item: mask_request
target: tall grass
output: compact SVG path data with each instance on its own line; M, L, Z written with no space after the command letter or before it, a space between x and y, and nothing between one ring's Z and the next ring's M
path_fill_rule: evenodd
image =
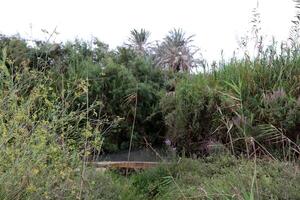
M190 154L202 155L208 152L210 147L222 143L235 154L245 153L249 157L257 154L269 156L273 158L277 156L286 160L299 156L299 134L298 130L300 123L300 83L299 79L300 73L299 56L289 56L290 49L286 49L278 55L271 53L270 47L261 53L259 59L250 60L246 58L239 61L235 60L226 64L217 70L210 73L194 75L188 75L177 84L175 95L170 99L167 95L162 101L162 107L170 108L165 110L166 122L169 127L169 136L173 143L181 151L184 149Z
M87 111L83 109L70 109L71 104L82 96L86 94L86 84L84 80L80 80L64 89L58 92L52 77L52 72L43 72L26 68L10 73L5 62L5 51L3 58L0 64L1 69L0 74L1 91L0 96L0 165L0 199L73 199L88 194L89 188L86 184L88 177L81 171L85 170L80 168L81 158L95 151L94 146L98 148L101 144L100 136L98 127L85 126L83 122L87 119L86 115ZM90 105L90 109L93 109L93 105ZM80 181L84 178L84 182Z
M290 163L285 163L274 161L269 161L257 160L256 162L246 159L237 159L231 156L224 156L210 157L201 160L184 159L173 165L169 166L164 166L146 171L132 176L129 182L131 191L141 195L140 199L239 199L243 200L262 199L299 199L299 187L297 183L299 180L299 169ZM176 184L171 181L169 172L171 172L171 176L175 178Z
M28 47L25 41L17 38L1 38L0 91L0 199L89 199L154 198L171 199L178 198L219 199L298 198L297 187L284 186L289 180L296 185L300 175L293 163L285 164L277 161L298 161L300 152L300 59L296 36L291 37L291 44L282 44L280 50L274 40L271 46L263 47L263 39L259 34L260 16L255 9L253 23L255 52L252 57L245 51L245 57L240 59L233 57L230 62L214 65L211 71L195 74L163 70L154 65L155 55L141 55L131 48L121 47L111 52L106 45L97 40L90 43L78 41L61 45L37 42L37 47ZM88 159L97 160L102 152L111 152L138 147L156 145L161 148L164 140L178 156L205 157L205 162L186 160L176 166L169 168L160 168L133 176L123 185L110 178L91 172L87 165ZM228 158L227 153L247 159ZM210 155L221 155L212 162ZM124 188L132 190L132 194L124 192ZM273 160L271 164L258 159ZM295 32L299 23L295 22ZM115 188L117 194L112 194Z

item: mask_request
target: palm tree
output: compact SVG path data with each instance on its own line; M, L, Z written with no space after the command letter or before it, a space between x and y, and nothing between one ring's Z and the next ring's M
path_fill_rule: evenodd
M195 53L199 50L195 48L192 44L194 35L187 37L184 32L180 29L174 29L168 32L170 33L164 38L164 41L158 45L155 51L156 64L161 67L168 68L175 71L189 71L193 67L197 66L198 60L194 58Z
M145 55L147 52L149 44L148 41L150 34L150 32L145 30L146 29L140 29L140 31L133 29L132 31L131 29L129 40L129 47L133 48L137 53L141 55Z

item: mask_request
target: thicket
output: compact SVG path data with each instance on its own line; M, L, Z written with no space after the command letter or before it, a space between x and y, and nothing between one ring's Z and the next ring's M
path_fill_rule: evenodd
M2 199L34 199L47 198L52 199L97 198L93 192L99 180L86 166L87 160L97 160L100 154L141 147L149 145L172 148L178 155L192 157L202 157L226 151L236 156L252 158L265 157L275 160L296 160L300 153L300 67L299 46L295 43L276 51L276 45L265 48L260 47L256 56L252 60L247 54L242 58L232 58L230 62L211 67L196 74L188 66L208 68L206 62L193 58L197 50L191 48L192 37L187 37L182 30L175 29L157 46L147 46L146 40L149 34L144 30L132 32L137 44L124 45L113 50L97 39L88 42L79 40L62 44L52 43L48 41L34 41L30 43L17 36L0 36L0 43L0 181L0 194ZM144 193L154 193L148 187L137 178L133 184ZM123 194L123 187L118 185L116 196L107 198L120 198ZM262 191L262 195L271 195L269 191ZM207 190L211 193L207 197L214 198L213 191ZM104 196L108 194L103 191L98 192ZM293 197L298 195L291 189ZM108 191L114 190L107 185ZM218 179L220 185L225 183ZM278 180L277 188L281 187ZM165 185L171 179L166 179Z
M100 195L105 191L94 194L95 185L89 183L98 181L93 174L88 172L87 160L97 160L102 151L109 152L128 149L133 124L135 124L133 142L133 148L140 146L145 137L150 143L159 144L163 141L164 128L163 117L159 109L160 90L166 83L166 74L158 69L153 69L151 62L137 55L129 48L121 48L116 51L109 51L107 45L95 40L91 43L80 41L61 45L37 41L31 46L24 40L18 37L11 37L1 36L0 44L1 48L0 79L0 142L1 178L0 191L1 199L51 199L98 198L93 195Z
M70 109L71 104L86 94L87 86L86 82L79 79L64 90L57 91L52 72L39 71L25 66L20 69L12 68L7 66L6 52L4 48L2 60L0 64L1 73L0 80L0 86L1 90L0 97L0 152L0 183L0 199L70 199L79 198L90 193L86 184L82 184L86 179L84 166L81 166L80 160L88 156L87 151L99 151L102 141L100 138L99 127L92 127L87 119L86 110L86 106L78 105L78 109ZM89 109L93 109L92 103Z
M131 142L134 148L145 146L145 141L155 146L162 146L165 142L180 153L190 156L200 156L207 155L216 150L228 151L236 155L246 154L250 157L256 154L279 158L291 158L299 155L300 97L300 62L297 46L282 48L277 54L275 45L260 50L253 60L246 56L242 59L234 58L229 62L205 72L194 74L184 70L178 70L172 66L168 69L158 67L154 57L159 55L147 52L142 53L129 46L119 47L115 50L109 50L108 46L97 39L87 42L78 40L64 44L58 44L36 41L34 45L30 47L22 38L1 36L1 45L3 65L7 68L7 77L11 78L12 83L23 80L20 97L28 99L33 88L42 86L41 81L47 78L47 84L53 92L46 95L48 99L55 93L57 103L62 104L67 112L75 113L79 110L84 110L87 122L91 128L98 130L98 137L104 140L102 148L103 152L114 152L128 149ZM68 130L65 137L71 139L73 144L80 148L83 142L80 131ZM174 36L174 43L180 41L188 43L191 38L185 39L183 33L175 30L175 34L182 34L180 38ZM175 56L171 63L178 61L178 65L185 61ZM44 79L32 78L34 74L38 74ZM4 92L7 88L2 82L1 87ZM83 119L77 126L83 126ZM80 96L77 90L84 91ZM50 115L50 111L44 113ZM101 153L97 151L95 155Z
M190 155L193 154L199 155L208 154L215 149L225 148L234 154L245 153L250 156L256 153L270 156L274 153L285 157L286 158L291 155L299 155L300 98L300 70L298 57L291 57L282 52L281 55L275 56L266 55L258 60L252 61L246 60L234 61L229 63L217 70L207 74L188 75L183 78L177 83L175 92L173 96L165 96L161 102L161 107L164 112L165 120L168 127L168 136L173 145L184 151Z
M129 48L122 47L115 51L109 51L107 46L96 39L90 43L78 40L73 43L68 43L64 45L52 44L43 44L41 48L39 45L43 42L39 42L33 47L29 47L22 39L15 37L10 38L3 36L1 42L2 50L6 49L7 57L5 61L11 75L17 71L21 73L25 68L43 73L52 79L51 85L56 93L60 94L61 100L69 96L61 93L67 92L72 93L75 89L71 87L78 85L80 81L84 81L88 88L88 92L77 98L68 105L69 110L75 110L85 106L88 93L89 106L93 104L93 109L89 109L89 121L93 127L99 125L98 120L103 119L107 122L104 128L102 135L106 141L103 146L104 150L113 151L128 149L128 143L133 123L135 123L134 136L133 143L138 146L145 136L150 143L159 144L163 139L164 126L162 114L159 109L160 91L165 87L167 74L161 70L153 67L152 61L139 56ZM47 66L36 65L37 61ZM78 138L74 132L74 139Z

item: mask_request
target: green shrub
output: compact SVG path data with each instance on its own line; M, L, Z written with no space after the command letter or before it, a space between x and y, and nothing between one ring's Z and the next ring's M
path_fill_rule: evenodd
M177 148L178 152L184 152L190 156L194 154L199 155L205 155L210 152L210 147L225 144L228 150L235 154L244 153L249 155L255 150L262 154L268 154L273 153L278 150L282 152L282 146L291 146L293 150L287 154L292 155L299 154L299 132L296 131L300 124L299 99L299 85L295 84L295 80L298 80L300 72L297 59L284 63L277 62L275 58L274 65L268 66L255 61L251 62L237 61L226 65L214 73L191 75L183 78L177 83L175 92L171 95L166 95L161 101L161 109L164 111L165 121L168 127L168 137L172 142L172 146ZM276 144L278 141L280 145Z
M134 188L136 193L141 194L145 197L149 199L151 199L156 197L162 193L164 193L165 186L166 186L170 183L167 179L169 176L169 172L167 168L163 167L159 167L157 168L151 169L131 177L131 183ZM168 181L166 183L165 179L166 180Z
M143 60L139 59L135 61L129 62L127 68L108 59L105 67L100 69L100 72L92 73L94 74L89 82L91 86L90 89L90 99L101 99L103 106L102 113L107 116L110 121L118 120L118 125L110 129L105 136L104 150L109 151L114 151L128 149L132 126L135 123L133 142L134 147L137 147L144 143L144 137L146 137L148 141L154 144L160 144L163 139L164 131L164 126L162 114L159 109L160 93L164 83L163 74L160 70L154 69ZM137 106L136 111L136 117L135 114L135 106Z
M162 109L165 110L166 122L168 126L168 135L174 146L176 146L179 151L184 151L190 155L193 154L204 154L207 150L204 143L214 139L214 136L210 134L216 128L215 124L219 118L217 109L220 101L220 97L215 87L215 83L202 75L196 76L188 76L177 84L175 94L171 95L166 95L162 101Z
M137 199L132 195L134 194L127 194L125 193L130 191L128 189L128 185L124 184L125 183L120 183L112 178L111 175L103 172L99 172L94 169L91 169L87 171L87 175L86 175L88 183L87 192L83 195L84 199L111 200L122 200L125 198L129 198L126 196L130 196L135 199Z
M68 98L61 99L62 93L56 91L51 87L53 80L50 73L44 73L26 68L22 72L11 75L8 71L3 61L0 65L1 69L0 73L0 77L2 85L2 90L0 94L0 163L0 199L77 199L85 188L81 186L81 178L84 174L81 164L80 158L87 156L87 153L96 149L102 144L97 143L101 136L97 127L91 127L86 121L86 114L85 109L81 110L70 110L69 106L77 94L77 98L87 91L82 89L86 84L81 85L66 93Z

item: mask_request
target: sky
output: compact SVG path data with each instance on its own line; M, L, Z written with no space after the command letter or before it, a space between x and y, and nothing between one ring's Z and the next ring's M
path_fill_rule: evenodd
M18 33L22 36L28 39L43 39L49 37L40 30L45 29L51 32L56 27L59 34L54 37L55 42L60 42L77 38L88 40L93 36L108 44L112 48L123 44L128 39L130 30L134 28L145 28L151 32L150 41L162 40L171 28L181 28L185 31L187 35L195 35L194 39L194 43L200 50L204 57L209 60L219 60L221 50L224 50L224 55L230 57L237 46L237 42L239 38L246 35L251 28L252 9L257 6L257 0L150 0L55 0L0 0L1 5L0 18L0 33L9 35ZM287 39L291 25L291 21L295 15L295 10L293 0L260 0L258 9L261 14L261 20L262 34L267 35L269 39L273 36L279 41Z

